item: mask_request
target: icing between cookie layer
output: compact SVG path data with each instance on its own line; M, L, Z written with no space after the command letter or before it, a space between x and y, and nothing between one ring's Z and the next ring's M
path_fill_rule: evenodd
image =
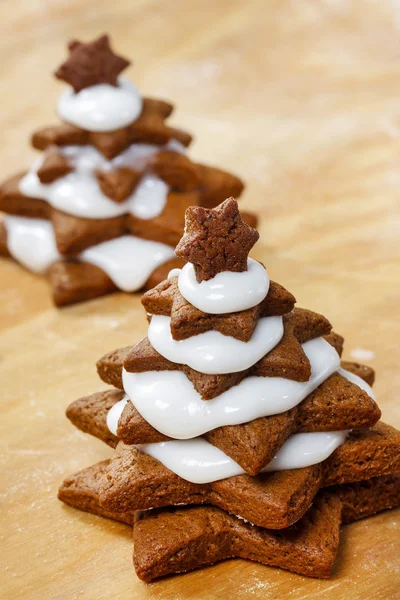
M113 435L117 435L118 422L126 405L129 400L128 396L127 395L118 402L108 411L106 420L107 422L107 426L109 430Z
M178 342L172 338L170 326L171 318L166 316L153 315L149 325L148 336L150 342L154 349L167 359L179 364L185 364L198 371L205 374L221 374L237 372L250 368L278 344L282 337L284 331L282 317L266 317L259 320L249 342L243 342L232 337L224 335L216 331L209 331Z
M100 84L88 87L76 93L71 89L66 89L61 96L58 103L58 114L61 119L88 131L97 132L110 132L133 123L141 115L143 103L136 86L124 78L118 78L118 86L107 84Z
M308 382L299 382L277 377L246 377L243 381L212 400L204 401L182 371L150 371L142 373L129 373L123 369L123 383L125 391L142 417L156 429L167 436L178 439L187 439L199 436L218 427L246 423L258 418L281 413L297 405L340 367L340 359L335 349L322 338L317 338L302 345L304 351L310 361L312 374Z
M265 268L258 261L248 258L248 270L243 272L230 272L226 271L218 274L210 280L204 280L200 284L197 280L193 263L187 263L179 273L178 285L180 292L185 299L198 309L208 314L223 314L250 309L264 300L268 293L269 287L269 278Z
M239 475L245 474L244 470L234 461L219 449L210 444L204 438L198 438L182 441L174 441L137 445L139 450L157 459L171 471L184 479L193 483L203 484ZM324 461L345 441L348 431L338 431L336 432L318 432L294 434L283 445L272 460L261 472L286 470L304 468Z
M52 225L49 221L41 219L21 217L9 215L5 217L4 222L7 233L7 248L14 259L32 272L40 273L44 273L52 263L60 259L55 240L54 231Z
M127 292L132 292L141 289L155 268L175 256L173 248L162 243L146 240L130 235L126 235L91 247L83 251L80 255L81 260L95 265L103 270L120 290Z

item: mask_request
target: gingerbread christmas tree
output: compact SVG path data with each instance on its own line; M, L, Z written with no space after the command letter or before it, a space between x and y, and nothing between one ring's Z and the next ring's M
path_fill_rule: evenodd
M295 297L279 284L270 280L263 265L247 256L259 234L242 220L236 201L232 197L213 210L195 206L187 209L185 231L176 249L177 255L189 262L143 296L142 303L149 317L148 336L134 346L114 351L100 359L97 366L101 379L113 388L75 401L66 412L75 426L115 448L112 458L89 468L66 480L59 490L60 499L73 506L134 525L134 566L139 577L147 582L170 573L180 573L232 557L241 557L313 577L329 578L338 549L340 525L400 504L400 432L379 421L381 415L371 387L375 376L371 368L341 360L343 341L324 316L295 306Z
M58 104L58 114L63 123L43 128L32 135L32 145L43 153L27 173L18 174L4 182L0 189L0 210L8 214L0 224L0 255L12 257L30 270L48 274L56 305L63 305L97 297L119 289L129 292L152 287L164 279L171 268L184 265L174 254L174 247L182 235L185 209L192 205L214 206L230 194L239 196L244 186L240 179L216 168L193 163L186 154L192 136L165 123L174 107L166 101L141 96L136 87L121 75L130 62L112 52L107 35L89 43L74 41L69 42L69 57L56 71L55 76L72 86L62 94ZM249 222L254 224L254 217L248 215Z

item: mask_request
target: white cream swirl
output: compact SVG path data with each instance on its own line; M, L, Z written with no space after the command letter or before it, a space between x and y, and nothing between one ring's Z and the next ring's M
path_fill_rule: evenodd
M124 397L113 406L111 408L108 412L106 418L107 426L109 430L112 434L116 436L117 434L118 423L124 409L129 399L126 394Z
M249 257L247 271L241 272L232 272L226 271L218 274L209 280L205 280L199 283L196 278L194 265L188 262L179 273L178 284L180 292L185 299L198 309L208 314L225 314L249 309L257 305L264 300L268 293L269 287L269 278L265 268L258 262Z
M124 78L118 78L118 86L107 84L98 84L84 89L76 93L71 89L66 89L60 97L58 105L58 115L64 121L91 132L110 132L135 122L142 112L143 101L135 85Z

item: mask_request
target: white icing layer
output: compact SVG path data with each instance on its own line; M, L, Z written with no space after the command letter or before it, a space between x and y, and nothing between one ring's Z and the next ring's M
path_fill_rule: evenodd
M356 385L366 392L373 400L377 400L375 394L371 386L359 376L353 373L342 368L338 368L338 373L347 379L352 383Z
M171 471L188 481L201 484L219 480L246 473L240 466L220 450L210 444L204 438L197 438L189 440L137 445L139 450L157 459ZM337 432L316 432L295 434L288 439L273 459L261 472L297 469L317 464L327 459L346 439L347 431L339 431Z
M299 403L340 367L340 359L334 348L322 338L317 338L302 345L304 351L310 361L312 373L308 382L299 382L276 377L248 377L213 400L204 401L184 373L177 371L152 371L141 373L129 373L123 369L123 383L125 391L140 414L157 430L170 437L178 439L187 439L195 437L221 426L245 423L261 417L281 413L290 409Z
M91 263L102 269L112 280L119 289L128 292L137 290L142 287L156 267L175 256L173 248L162 243L140 239L131 235L126 235L91 247L83 251L79 256L83 261Z
M102 193L94 173L95 170L108 171L121 167L129 167L142 171L150 158L161 151L167 150L184 153L186 149L177 140L170 140L166 145L160 146L145 144L133 144L120 154L111 160L107 160L97 149L89 145L75 145L59 147L59 152L68 158L75 171L62 177L49 184L42 184L36 173L43 163L44 156L35 161L30 170L19 182L19 189L25 196L44 199L52 206L68 214L83 218L100 219L110 218L130 213L141 219L150 219L162 214L168 195L169 189L165 182L153 175L144 175L139 184L129 197L122 203L116 203Z
M129 400L128 396L124 395L126 396L118 402L108 411L107 416L107 426L110 432L116 436L117 434L118 423L124 409L126 405Z
M10 253L14 259L33 272L44 273L49 267L54 262L61 259L56 246L54 231L52 225L49 221L41 219L20 217L8 215L4 220L5 227L7 231L7 246Z
M170 328L171 317L157 315L153 315L149 325L148 338L154 349L170 361L180 364L185 364L198 371L205 374L222 374L242 371L252 366L257 362L279 343L283 335L283 324L282 317L266 317L259 320L250 340L246 343L216 331L210 331L179 341L173 339Z
M118 86L113 86L109 84L100 84L89 87L75 93L73 89L66 89L60 97L58 105L58 115L62 120L92 132L108 132L126 126L134 122L141 115L143 103L137 88L129 81L119 77Z
M248 258L248 270L244 272L225 272L219 273L210 280L199 283L196 278L194 264L188 263L184 266L179 275L178 286L183 297L194 306L205 313L220 314L242 311L253 307L260 303L267 296L269 288L269 278L265 268L258 261Z
M53 207L68 214L83 218L98 219L112 218L129 213L141 219L151 219L161 214L166 203L169 189L165 182L153 175L145 175L129 197L122 203L115 202L102 193L94 173L86 165L49 184L41 184L35 169L30 170L21 180L19 184L20 191L26 196L44 199ZM84 160L90 161L91 157L87 154Z

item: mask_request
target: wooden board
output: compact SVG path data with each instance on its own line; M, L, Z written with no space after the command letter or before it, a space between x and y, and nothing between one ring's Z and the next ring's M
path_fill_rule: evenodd
M376 392L386 420L400 427L399 391L400 88L400 14L397 2L221 0L172 1L118 0L104 4L95 0L22 0L0 4L2 74L1 85L2 177L29 165L34 155L27 143L33 129L55 121L55 104L62 87L49 76L65 55L64 41L73 36L87 40L108 29L115 40L115 48L136 61L129 73L145 93L164 96L178 105L173 122L196 133L193 156L236 171L249 183L243 205L262 216L261 236L254 256L265 261L271 276L296 294L299 305L323 312L346 338L345 357L364 361L378 369ZM60 311L52 307L46 282L3 259L0 264L0 361L2 394L1 443L2 486L1 499L2 568L0 598L39 600L107 600L276 599L396 599L400 590L399 514L397 510L344 528L335 574L330 581L316 581L243 561L230 561L211 568L146 586L137 580L131 565L131 529L64 507L56 499L57 487L65 476L110 454L100 443L76 431L63 416L66 406L78 396L102 389L93 364L105 351L137 341L147 330L139 298L122 294Z

